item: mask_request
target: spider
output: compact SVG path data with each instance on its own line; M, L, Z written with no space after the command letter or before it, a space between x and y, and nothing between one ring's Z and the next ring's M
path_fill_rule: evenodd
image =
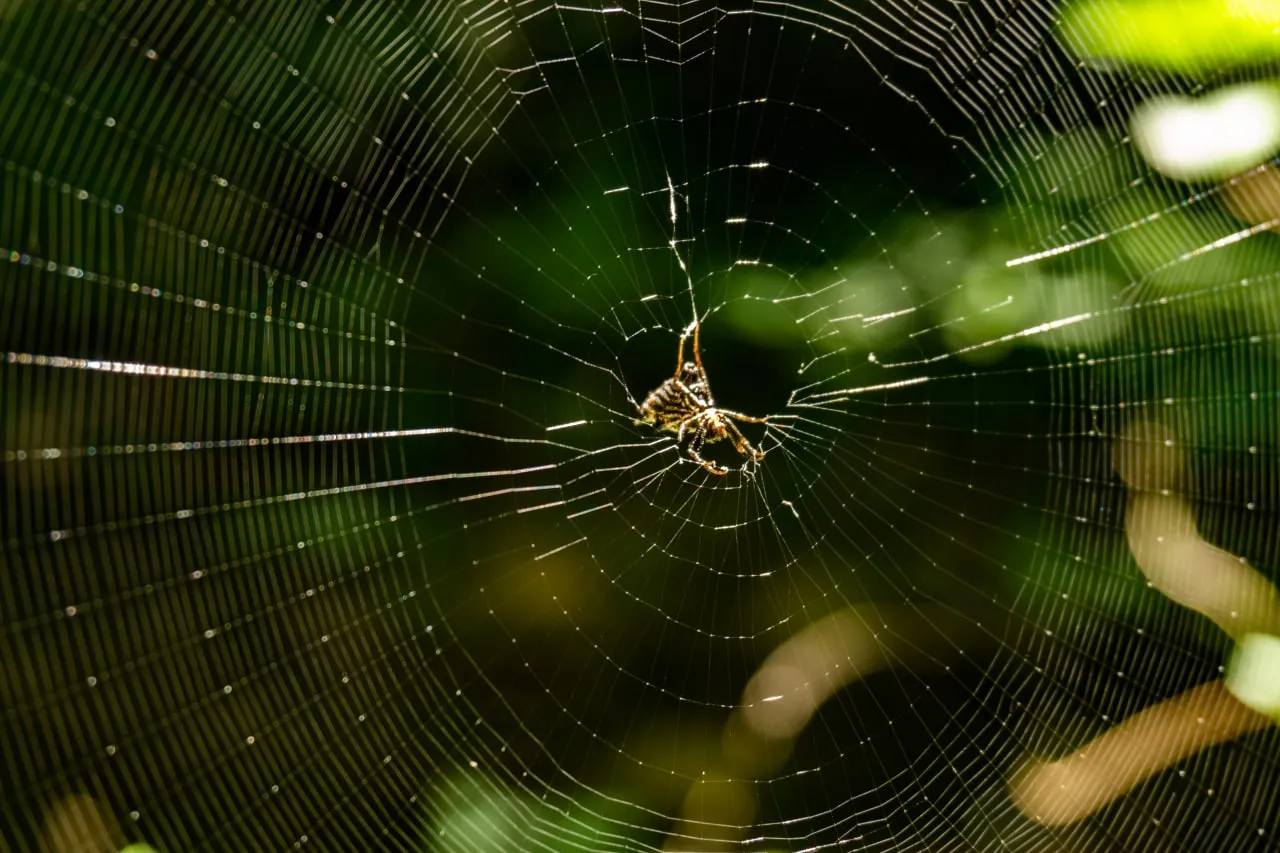
M735 424L735 420L750 423L767 423L767 418L757 418L719 407L715 404L700 355L699 336L700 326L695 318L691 330L687 328L680 338L675 374L649 393L639 408L640 416L634 423L654 426L659 430L676 434L678 443L683 444L687 435L691 435L686 451L689 458L710 473L723 476L729 473L729 469L700 455L703 445L727 439L732 440L737 451L746 458L756 462L762 461L766 453L756 449ZM684 362L684 346L692 332L694 361Z

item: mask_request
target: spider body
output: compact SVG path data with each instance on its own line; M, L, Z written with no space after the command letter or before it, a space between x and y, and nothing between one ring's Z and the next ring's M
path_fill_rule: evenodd
M684 347L691 330L686 330L680 339L676 373L648 394L639 408L640 417L636 421L676 435L678 444L685 444L688 457L711 474L726 475L729 469L700 455L704 445L730 439L739 453L751 461L761 461L766 454L755 448L734 422L767 423L767 419L752 417L717 406L709 388L706 372L701 361L698 339L699 325L695 322L692 327L694 342L694 361L684 361Z

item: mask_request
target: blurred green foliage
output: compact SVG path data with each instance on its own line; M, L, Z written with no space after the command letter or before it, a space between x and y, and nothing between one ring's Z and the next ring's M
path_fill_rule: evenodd
M1062 14L1061 33L1068 45L1082 57L1117 60L1161 70L1194 70L1247 65L1280 57L1280 39L1275 35L1280 24L1280 5L1268 0L1085 0L1068 4Z

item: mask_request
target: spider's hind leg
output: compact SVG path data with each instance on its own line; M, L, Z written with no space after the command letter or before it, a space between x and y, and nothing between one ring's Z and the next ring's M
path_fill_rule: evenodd
M730 470L713 461L703 458L700 451L706 440L703 431L698 431L690 442L686 452L690 459L712 474L723 476L728 474Z
M766 453L756 448L731 419L726 418L723 422L726 435L732 440L738 453L754 462L761 462L765 457ZM740 417L743 420L754 423L766 422L762 419ZM730 417L739 417L735 414L730 414Z
M744 422L756 424L769 424L768 417L755 417L746 415L739 412L721 408L718 408L718 412L726 417Z

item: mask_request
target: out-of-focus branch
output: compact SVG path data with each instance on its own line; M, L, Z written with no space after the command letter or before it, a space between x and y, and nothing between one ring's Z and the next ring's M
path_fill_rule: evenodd
M1191 689L1174 698L1140 711L1068 756L1056 761L1026 765L1011 784L1012 799L1023 813L1044 825L1057 826L1072 823L1087 817L1157 773L1201 751L1267 727L1270 719L1244 706L1217 680Z
M747 684L740 705L727 722L722 735L722 775L693 784L682 807L682 819L664 847L670 853L703 853L737 848L758 810L752 779L766 778L777 771L791 754L792 745L824 703L854 683L891 666L923 667L954 659L960 649L982 636L971 621L940 605L879 607L868 604L847 608L811 623L779 646L766 659Z
M79 794L65 797L51 804L44 812L41 845L45 853L115 853L124 845L124 837L116 819L93 798L87 795Z
M1116 455L1116 470L1129 487L1125 524L1128 543L1136 563L1154 587L1183 606L1205 615L1236 640L1247 634L1273 632L1280 628L1280 596L1272 585L1243 560L1205 541L1199 534L1190 506L1177 494L1184 462L1174 434L1165 426L1150 422L1135 422L1121 439Z
M1270 726L1276 707L1263 707L1275 694L1264 687L1280 680L1280 656L1272 652L1280 625L1280 597L1274 587L1243 560L1205 541L1199 534L1191 508L1178 494L1184 463L1175 435L1165 425L1141 421L1132 423L1117 445L1116 469L1129 488L1125 520L1126 536L1136 563L1154 587L1181 605L1205 615L1240 644L1227 680L1207 683L1143 710L1061 759L1025 764L1009 785L1013 801L1025 815L1049 827L1070 824L1090 816L1150 777L1198 752Z

